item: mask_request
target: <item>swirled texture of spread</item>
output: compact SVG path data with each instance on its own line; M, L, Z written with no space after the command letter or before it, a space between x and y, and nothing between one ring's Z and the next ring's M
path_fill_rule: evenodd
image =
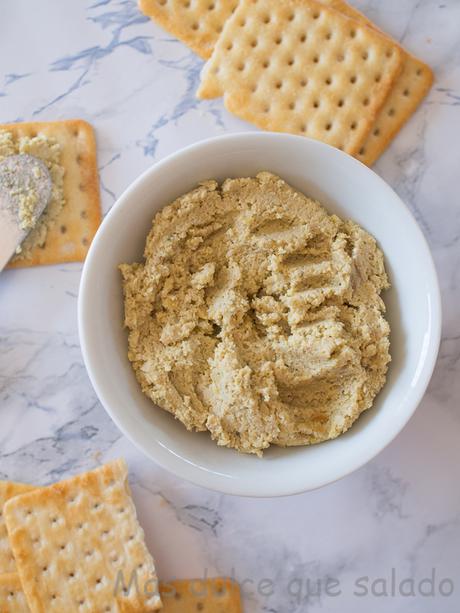
M380 294L388 285L383 256L374 238L357 224L329 214L318 202L311 200L271 173L263 172L252 178L227 179L221 186L215 181L206 181L157 213L147 240L143 263L121 265L125 299L125 324L129 330L129 358L143 390L152 401L178 418L189 430L209 431L213 439L220 445L259 455L271 444L283 446L312 444L331 439L346 431L364 410L368 409L384 383L389 360L389 325L384 317L385 306Z

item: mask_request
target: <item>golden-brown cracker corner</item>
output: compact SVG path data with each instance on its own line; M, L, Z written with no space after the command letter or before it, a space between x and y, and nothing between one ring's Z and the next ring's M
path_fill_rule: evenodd
M139 0L138 6L142 13L150 18L154 21L162 28L174 36L198 55L205 60L211 56L214 43L211 35L201 32L197 35L195 32L191 32L187 26L179 20L163 11L154 0ZM182 10L186 11L185 6Z
M429 90L432 86L434 82L435 78L435 73L433 68L418 58L414 58L417 60L427 73L426 80L426 92L430 91Z
M91 144L95 146L96 142L95 130L93 126L87 121L82 119L70 119L63 122L70 126L81 131L85 132L86 136L91 140Z
M29 484L17 482L7 481L0 481L0 501L9 499L10 498L34 489L36 486Z
M106 476L123 477L128 475L128 467L125 458L119 458L83 473L79 474L51 484L45 487L38 487L9 499L4 506L4 514L7 522L7 516L13 512L15 508L23 506L27 504L32 504L35 498L50 498L56 494L61 495L66 492L69 486L73 487L75 479L83 480L97 472L101 473Z
M39 491L44 488L38 488L33 490L19 494L8 499L5 503L3 507L3 514L8 531L9 533L8 524L8 519L15 510L20 507L33 501Z
M140 11L149 16L148 13L152 4L152 0L138 0L137 4Z

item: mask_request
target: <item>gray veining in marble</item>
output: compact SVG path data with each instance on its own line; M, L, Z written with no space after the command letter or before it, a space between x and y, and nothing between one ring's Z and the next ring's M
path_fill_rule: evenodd
M443 297L444 323L440 355L430 387L414 417L396 440L370 464L334 485L304 495L276 500L239 499L207 491L176 479L143 457L117 430L97 400L83 366L77 337L76 304L81 265L62 265L39 270L8 271L0 277L0 478L46 483L95 466L98 462L122 455L128 459L139 514L163 579L233 573L243 585L247 612L293 613L323 611L339 612L452 613L460 608L460 489L457 482L460 459L460 325L459 320L460 286L460 4L459 0L356 0L356 4L378 24L436 68L436 83L420 110L377 164L376 171L395 188L414 213L430 245L438 269ZM103 205L106 212L131 181L154 162L181 147L207 137L252 127L226 113L220 100L199 103L194 96L202 63L194 54L139 13L134 0L42 0L0 0L0 122L81 117L96 125ZM435 595L422 596L417 584L435 570ZM407 591L414 580L416 595L390 594L392 577ZM360 595L356 580L367 585L367 595Z

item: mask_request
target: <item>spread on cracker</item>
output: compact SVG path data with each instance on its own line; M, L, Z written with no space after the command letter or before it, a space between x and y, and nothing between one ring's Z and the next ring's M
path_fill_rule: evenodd
M21 250L9 263L9 267L19 267L84 261L91 242L99 226L101 219L101 211L96 154L96 143L93 128L86 122L78 119L52 122L31 122L7 124L0 125L0 161L16 154L33 156L46 165L52 181L51 197L45 210L21 246ZM29 198L24 200L24 214L25 224L30 216L28 210L33 204L33 193Z

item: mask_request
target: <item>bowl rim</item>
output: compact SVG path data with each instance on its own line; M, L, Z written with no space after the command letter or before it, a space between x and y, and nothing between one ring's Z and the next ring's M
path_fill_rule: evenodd
M292 495L314 490L339 480L365 465L385 449L405 427L420 403L426 391L436 363L441 339L442 317L441 296L438 278L432 255L427 241L412 212L390 185L373 170L355 158L329 145L309 138L283 133L271 132L241 131L200 140L169 154L142 172L122 193L105 216L90 246L82 271L78 295L78 329L81 349L87 373L98 398L104 408L123 435L127 437L144 455L169 472L198 486L227 494L252 497L276 497ZM223 480L218 475L199 469L181 456L179 466L194 466L193 473L185 475L173 461L173 456L177 461L177 456L169 449L169 455L151 453L151 449L147 449L125 425L122 418L110 405L105 392L96 375L92 356L88 346L86 323L88 303L87 296L90 292L89 276L95 260L99 242L106 228L139 188L151 175L159 172L174 160L190 154L196 154L218 142L226 141L230 143L242 139L268 141L273 143L273 139L299 141L307 141L314 147L330 149L334 154L348 158L348 163L365 168L384 189L390 190L404 211L426 252L426 276L431 292L432 299L429 306L429 322L430 336L427 350L418 377L417 385L412 390L411 398L403 418L396 421L384 440L363 449L363 453L358 458L337 470L336 477L324 479L312 486L306 485L297 487L287 486L260 485L256 491L249 491L231 479ZM160 442L154 441L155 446L162 447Z

